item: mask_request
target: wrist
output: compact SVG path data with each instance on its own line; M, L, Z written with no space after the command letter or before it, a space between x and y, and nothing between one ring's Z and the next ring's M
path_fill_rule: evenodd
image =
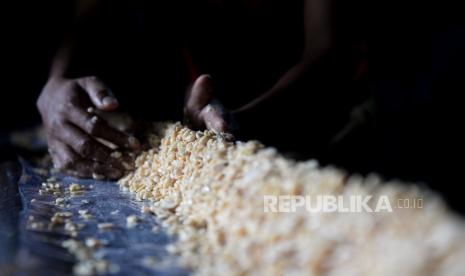
M47 82L51 82L56 83L62 82L67 80L69 79L65 77L64 74L55 73L51 73L53 74L50 74L48 79Z

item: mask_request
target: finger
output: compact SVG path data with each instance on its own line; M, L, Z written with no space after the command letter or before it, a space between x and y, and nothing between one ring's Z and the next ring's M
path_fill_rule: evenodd
M74 124L91 136L96 137L102 138L108 141L121 147L125 147L133 149L138 149L140 145L139 141L135 137L127 135L109 126L105 121L94 114L90 113L78 108L70 108L67 113L67 119Z
M209 104L204 108L203 108L201 113L200 116L204 123L207 128L207 129L211 130L215 132L227 132L228 130L228 125L224 118L224 112L223 108L219 105L215 104Z
M119 131L129 133L134 132L135 128L135 123L132 117L128 113L124 113L118 112L119 113L112 112L108 112L97 110L95 112L98 116L106 121L109 126Z
M107 179L117 179L123 177L123 172L120 170L106 166L107 165L90 160L81 159L74 163L72 168L68 169L66 172L81 178Z
M213 96L213 89L212 78L208 75L202 75L197 78L192 87L187 98L186 105L186 110L189 115L196 117L205 106L209 103Z
M121 170L128 170L132 167L126 163L132 164L129 158L125 156L121 159L111 158L111 151L105 146L98 142L81 130L73 125L69 123L63 123L59 131L53 131L54 135L62 142L66 144L75 152L82 158L91 160L99 162L104 164L110 168L115 168Z
M110 164L116 163L118 164L117 168L122 170L125 171L130 171L135 169L135 159L133 155L127 153L123 153L118 151L114 151L113 153L112 151L111 158L115 160L111 160Z
M74 153L67 145L56 139L49 137L48 139L49 151L55 168L62 172L72 167L75 162L79 159L79 156Z
M60 129L56 129L52 131L53 136L62 142L69 146L80 156L84 158L91 159L103 163L107 162L110 155L110 150L105 147L97 142L84 132L70 123L65 122L60 125Z
M87 160L83 159L73 151L70 147L58 140L51 138L49 141L49 148L55 168L59 170L81 178L90 178L96 175L101 175L104 177L113 179L122 177L122 170L103 164L101 164L91 160Z
M119 104L117 100L112 93L110 89L108 89L102 81L96 77L91 76L89 77L79 78L78 82L82 89L87 92L93 104L99 109L107 111L111 111L116 109Z

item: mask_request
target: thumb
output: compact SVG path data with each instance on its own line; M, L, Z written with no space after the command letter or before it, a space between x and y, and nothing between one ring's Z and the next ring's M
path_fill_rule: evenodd
M200 112L199 116L203 122L207 129L214 131L216 133L227 132L229 129L228 124L225 119L225 110L223 106L218 102L214 101L209 104Z
M111 111L116 109L119 104L117 100L111 92L102 81L98 78L94 76L87 77L81 78L78 81L79 85L87 92L93 104L99 109L105 111Z
M203 108L212 100L213 96L213 88L212 79L210 75L205 74L198 77L194 83L187 97L186 105L186 109L187 113L193 116L198 115Z

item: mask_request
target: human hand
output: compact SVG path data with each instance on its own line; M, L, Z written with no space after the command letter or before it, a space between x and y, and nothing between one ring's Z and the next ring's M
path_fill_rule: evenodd
M79 177L87 178L92 177L96 178L103 177L113 179L121 177L126 170L131 169L132 163L132 158L125 154L112 154L112 150L118 147L132 149L137 149L141 146L137 139L113 127L94 111L115 111L118 106L118 102L101 80L92 76L74 79L53 77L48 80L37 101L37 106L46 129L49 148L55 167L61 171L69 173ZM102 143L105 141L110 143Z
M184 109L184 113L187 121L190 126L198 129L202 129L206 128L216 132L225 132L229 131L229 126L225 118L227 113L223 106L213 97L214 89L212 79L209 75L202 75L196 79L196 80L188 92L186 103Z

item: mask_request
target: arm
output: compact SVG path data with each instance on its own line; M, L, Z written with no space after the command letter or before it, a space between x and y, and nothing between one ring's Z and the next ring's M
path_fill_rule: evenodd
M78 0L76 8L76 16L69 34L67 34L61 47L57 52L52 64L49 78L37 101L37 106L42 117L47 134L49 148L55 167L62 171L74 174L80 177L89 177L100 175L109 178L119 178L130 163L129 157L124 155L122 159L111 158L111 149L107 146L118 147L126 147L134 149L138 148L139 144L135 138L112 127L102 117L98 115L99 111L114 111L118 106L118 102L101 80L94 76L87 76L79 78L68 78L66 74L73 51L75 37L74 32L89 16L95 16L98 1ZM101 141L109 141L106 146Z
M252 101L232 112L235 114L239 114L250 110L260 105L265 103L271 98L288 90L292 86L303 78L308 78L310 73L318 71L316 67L330 54L330 50L334 41L333 36L332 19L331 17L333 2L332 0L305 0L304 7L304 19L305 41L304 51L301 60L284 74L271 89Z
M301 60L281 77L270 90L238 109L231 112L234 117L248 118L248 113L268 104L277 96L291 90L297 83L312 77L317 78L321 68L325 61L330 56L334 38L331 13L333 6L333 0L305 0L304 7L304 18L305 42L304 49ZM191 124L197 128L206 128L218 131L231 131L231 127L225 118L227 113L224 110L213 97L213 89L210 78L204 75L198 78L194 83L188 95L185 107L185 114Z

